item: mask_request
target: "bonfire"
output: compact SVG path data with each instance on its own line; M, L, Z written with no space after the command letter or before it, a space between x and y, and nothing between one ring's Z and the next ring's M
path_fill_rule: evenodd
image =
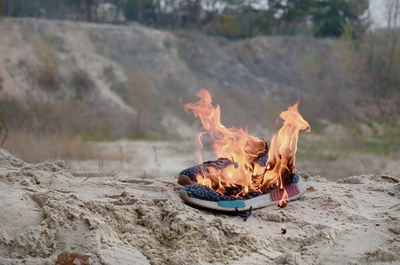
M311 132L310 126L301 115L298 110L299 101L286 110L280 113L279 117L283 124L277 133L272 136L270 147L264 140L250 134L246 128L228 128L221 124L221 110L218 104L214 106L210 93L203 88L195 95L200 99L196 102L184 104L185 111L200 119L204 130L197 135L197 154L200 164L200 170L195 177L195 183L220 194L240 199L245 199L266 193L272 189L278 189L280 195L279 206L285 206L288 195L286 189L296 171L295 160L299 131ZM202 137L208 133L212 140L213 152L223 166L205 166L201 153L203 146Z

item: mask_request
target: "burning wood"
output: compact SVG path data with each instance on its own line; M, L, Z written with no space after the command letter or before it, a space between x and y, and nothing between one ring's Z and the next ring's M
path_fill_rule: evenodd
M297 149L297 143L299 131L304 130L310 131L310 126L303 118L298 111L298 102L279 115L283 123L279 131L272 137L270 149L265 141L248 133L247 129L233 127L229 128L225 127L220 121L220 109L219 105L214 106L212 103L212 98L209 92L203 89L199 91L196 95L200 100L194 103L189 103L184 105L184 109L200 119L205 130L199 133L197 137L198 154L198 158L202 164L201 150L203 146L201 138L204 134L208 133L211 137L213 141L213 151L217 157L227 159L233 163L223 167L201 167L195 178L197 183L217 192L221 194L239 198L245 198L252 194L263 194L273 189L279 188L284 190L283 194L279 203L280 208L286 206L288 195L284 187L289 184L289 179L295 172L295 156ZM258 160L263 156L267 157L266 163L259 163Z

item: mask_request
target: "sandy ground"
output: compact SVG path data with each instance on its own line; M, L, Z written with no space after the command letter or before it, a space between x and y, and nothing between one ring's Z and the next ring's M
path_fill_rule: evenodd
M308 188L304 196L283 209L273 206L254 211L246 223L239 217L193 208L183 203L177 195L176 177L139 178L125 173L102 171L81 171L68 169L63 161L52 163L29 164L13 157L7 152L0 149L0 264L54 264L59 254L65 251L90 255L90 264L310 264L400 264L400 180L396 177L385 175L362 175L330 182L320 177L312 177L304 175ZM288 230L284 236L280 229L283 224Z

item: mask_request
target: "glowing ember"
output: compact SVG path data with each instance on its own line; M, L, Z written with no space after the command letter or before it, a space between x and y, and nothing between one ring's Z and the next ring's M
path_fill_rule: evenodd
M226 128L220 121L221 114L219 105L214 106L212 103L212 98L210 94L207 90L202 89L196 95L200 100L194 103L189 103L184 105L185 112L192 112L194 116L200 119L205 130L199 133L197 137L198 155L200 162L202 162L201 151L203 145L201 139L202 136L207 133L211 136L213 143L213 150L216 156L226 158L235 162L222 169L217 169L209 166L207 170L203 168L201 173L197 174L196 181L200 184L222 194L226 194L228 190L235 190L234 197L243 197L247 195L251 192L258 193L264 193L270 188L278 188L282 189L287 183L287 178L293 175L295 171L295 156L297 149L298 134L300 130L305 130L310 131L310 126L303 118L298 111L298 102L280 114L283 124L279 131L272 138L269 153L267 144L263 140L248 134L247 129L237 128ZM256 159L265 154L268 152L268 158L267 165L261 166ZM286 190L284 190L280 205L285 203L288 196Z

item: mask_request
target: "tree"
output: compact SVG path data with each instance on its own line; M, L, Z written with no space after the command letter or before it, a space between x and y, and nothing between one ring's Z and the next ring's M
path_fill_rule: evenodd
M313 12L312 12L315 36L320 37L339 37L344 31L344 26L347 24L359 30L363 29L362 24L361 15L365 13L368 8L368 0L356 0L352 1L342 0L329 0L325 1L319 0L320 1L315 1L314 6L315 8Z
M343 34L345 26L349 28L352 33L353 37L359 37L359 32L363 33L367 27L363 20L362 16L368 8L368 0L268 0L268 6L264 0L12 0L0 0L0 14L8 14L12 16L37 16L42 15L48 18L62 18L67 17L71 19L92 22L97 22L97 8L100 3L112 3L116 10L109 22L116 23L122 10L127 21L135 21L142 24L159 28L168 28L175 29L190 28L205 31L212 34L218 34L231 38L250 38L257 34L300 34L312 31L316 37L338 37ZM396 0L388 0L390 4Z
M277 20L278 32L286 34L293 34L297 33L297 28L300 23L305 25L312 24L314 35L318 37L339 37L344 31L344 25L351 25L353 32L366 30L361 17L368 9L369 0L354 0L350 1L346 0L286 0L288 1L273 0L269 1L270 8Z
M95 7L96 0L63 0L65 5L73 10L73 13L75 13L80 21L92 21L92 12L94 5Z
M128 0L123 3L122 8L124 15L127 20L134 21L147 25L155 25L157 24L156 13L156 5L155 1L151 0Z
M44 14L46 18L60 18L61 16L61 10L60 5L61 5L63 1L57 0L37 0L32 2L36 2L35 11L35 17L39 16L39 10L37 9L41 9L45 11L45 14Z
M9 9L9 0L0 0L0 15L5 16L10 16Z
M296 28L299 24L306 23L311 20L313 9L315 8L315 4L316 0L289 0L285 2L278 0L270 0L269 3L271 11L273 15L277 21L276 25L279 33L290 34L296 34Z
M34 16L34 13L36 1L28 0L11 0L13 1L7 0L3 0L3 4L4 10L6 15L16 17L25 17Z
M112 20L113 23L116 23L120 15L122 7L125 1L126 2L125 0L124 0L110 0L109 2L113 4L115 7L116 8L113 19Z

